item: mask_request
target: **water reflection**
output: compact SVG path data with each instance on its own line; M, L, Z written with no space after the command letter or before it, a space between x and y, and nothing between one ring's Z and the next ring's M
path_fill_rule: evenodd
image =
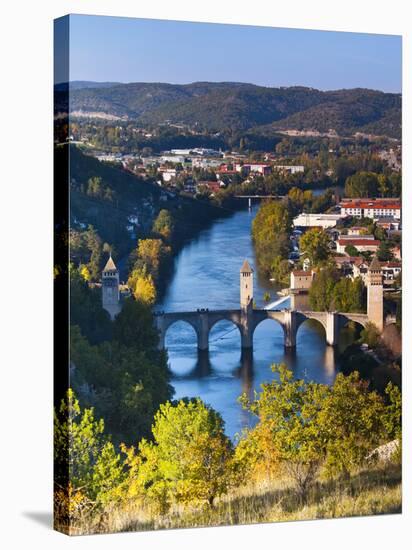
M241 352L239 329L227 321L219 321L211 330L209 336L209 351L198 353L195 330L185 322L178 322L170 327L165 335L176 398L198 396L220 412L226 424L226 432L232 437L243 428L254 424L256 420L243 410L237 400L243 392L252 397L255 390L259 391L262 383L273 380L274 375L270 367L274 363L286 363L297 377L329 384L333 382L339 367L339 353L355 336L352 328L343 329L337 351L326 345L324 328L320 323L310 320L303 323L298 330L296 349L284 349L283 328L274 320L265 320L254 330L254 352ZM250 236L250 226L257 209L250 213L246 211L236 213L230 218L218 221L209 229L203 232L196 241L187 245L176 259L174 276L159 307L165 311L191 311L201 307L212 309L239 308L239 270L244 258L248 259L252 265L257 266ZM255 281L255 300L258 308L264 306L263 295L268 291L275 300L277 287L257 274ZM299 297L299 309L304 309L307 298ZM279 307L291 307L288 300Z

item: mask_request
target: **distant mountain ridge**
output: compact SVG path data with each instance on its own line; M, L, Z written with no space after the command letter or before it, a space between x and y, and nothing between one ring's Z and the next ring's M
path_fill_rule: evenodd
M288 129L326 131L332 129L342 135L350 135L356 132L371 133L399 138L401 134L401 94L359 88L325 91L300 86L273 88L238 82L198 82L182 85L162 83L97 83L85 81L70 83L70 96L71 112L82 113L104 113L112 116L150 124L169 122L200 126L211 131L229 131L250 130L267 133Z

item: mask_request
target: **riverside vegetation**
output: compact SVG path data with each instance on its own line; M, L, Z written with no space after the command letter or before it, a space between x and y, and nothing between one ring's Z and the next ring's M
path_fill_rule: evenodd
M274 365L274 379L262 385L261 392L251 400L244 395L240 397L243 406L257 416L257 425L242 432L234 446L224 432L224 423L218 413L198 399L163 403L155 414L149 437L136 438L133 444L114 444L105 431L104 421L96 417L92 408L82 409L71 388L55 414L55 459L56 463L55 522L58 529L72 534L259 522L401 512L400 442L401 438L401 394L397 387L389 384L383 397L370 390L356 372L347 377L339 373L333 386L293 379L292 373L283 365ZM379 463L368 457L379 444L397 440L396 449L389 462Z

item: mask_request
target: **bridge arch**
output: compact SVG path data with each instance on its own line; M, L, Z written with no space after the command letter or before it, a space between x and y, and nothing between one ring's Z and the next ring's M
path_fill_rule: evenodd
M286 330L284 324L278 319L275 317L267 316L258 320L253 324L251 331L251 339L253 346L258 342L260 342L262 346L262 341L259 337L259 333L268 330L270 331L269 336L274 338L281 337L281 345L284 345Z
M242 337L242 326L233 319L225 316L221 316L210 320L208 330L208 345L212 344L224 339L226 335L233 334L235 331L238 336L239 342L239 347L241 347ZM218 336L213 334L214 328L216 331L217 325L221 323L225 323L230 326L222 334Z
M317 324L316 325L321 328L322 334L322 339L325 340L325 344L327 341L327 327L324 321L317 317L307 316L303 316L297 321L296 330L296 341L297 345L299 344L298 340L302 337L302 330L300 330L304 325L308 326Z
M184 324L189 326L193 331L195 335L197 341L199 341L199 329L197 325L193 322L191 320L179 318L175 318L177 319L172 320L164 325L163 328L163 337L165 342L169 331L169 329L177 324Z
M359 315L355 314L351 314L339 313L339 318L338 325L340 331L343 327L347 327L349 323L354 323L360 327L364 329L367 323L368 323L368 319L363 318L364 316Z
M306 312L296 312L296 332L297 334L299 329L306 321L315 321L322 326L325 331L325 335L327 332L327 325L326 314L322 312Z

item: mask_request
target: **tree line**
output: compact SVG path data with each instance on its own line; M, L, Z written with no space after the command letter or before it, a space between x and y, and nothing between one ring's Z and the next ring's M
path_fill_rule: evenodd
M274 379L262 385L262 391L252 399L243 394L240 398L243 407L257 418L256 425L239 434L237 444L233 444L224 432L224 422L218 413L199 399L162 403L155 415L149 439L135 437L134 444L115 446L106 432L103 420L96 417L93 408L82 408L71 388L55 414L55 455L57 475L55 493L56 521L63 531L80 525L87 532L98 532L111 513L135 514L139 517L150 517L152 521L214 507L217 501L249 485L256 486L276 478L288 478L303 506L314 483L321 479L347 478L366 462L368 456L378 445L397 439L398 449L395 459L400 460L401 418L401 395L398 387L388 384L384 398L368 388L368 384L360 379L357 372L347 376L338 374L333 386L293 379L293 373L284 365L274 365Z

